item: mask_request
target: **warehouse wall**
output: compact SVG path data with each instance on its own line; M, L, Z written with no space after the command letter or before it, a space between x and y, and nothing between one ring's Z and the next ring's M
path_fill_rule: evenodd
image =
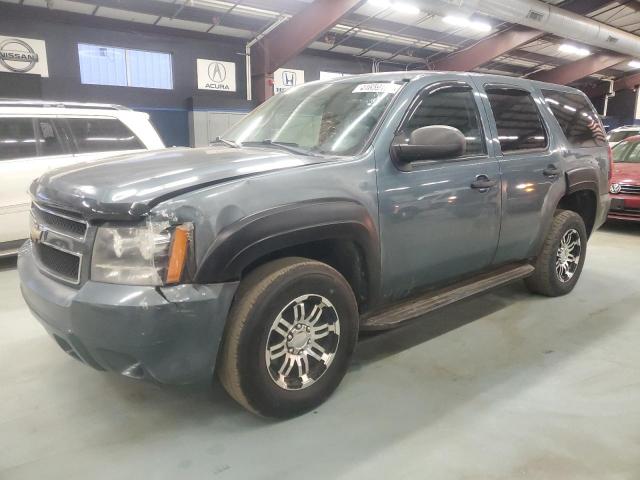
M0 19L0 35L18 36L45 40L49 67L49 78L42 78L41 85L42 98L54 100L103 102L120 104L149 113L153 122L167 145L189 145L188 114L192 107L192 98L197 91L202 106L248 111L252 107L245 99L244 56L237 54L244 49L242 42L224 39L210 35L203 40L202 36L176 30L45 10L41 8L16 7L3 4ZM81 83L77 46L80 42L119 47L125 47L173 53L174 90L163 90L113 86L85 85ZM196 90L195 62L198 57L236 62L238 89L237 93L200 91ZM4 90L2 96L19 96L20 91L13 92Z
M49 100L114 103L147 112L167 145L194 145L194 138L200 138L200 145L217 132L206 132L208 127L218 128L226 122L238 121L238 113L246 114L254 105L246 100L245 56L243 40L200 33L75 14L40 8L10 5L3 3L0 18L0 35L17 36L44 40L46 44L50 76L38 82L31 81L29 92L38 92L31 95ZM81 83L77 43L85 43L173 53L174 90L161 90L131 87L86 85ZM365 73L371 71L371 60L307 50L285 66L305 70L305 81L318 80L321 70L348 73ZM197 57L236 62L237 93L197 90L196 66ZM0 78L1 96L16 98L25 96L24 75L7 74Z
M640 121L635 119L636 97L636 92L632 90L621 90L616 92L616 96L609 98L607 113L608 113L607 117L613 119L610 123L611 129L621 125L630 125Z

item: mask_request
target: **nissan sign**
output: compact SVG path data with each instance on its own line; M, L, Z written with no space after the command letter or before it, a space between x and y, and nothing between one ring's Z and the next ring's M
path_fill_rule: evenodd
M235 63L215 60L201 59L197 59L197 75L198 89L231 92L236 92Z
M48 77L48 71L45 42L41 40L13 37L0 36L0 71L15 73L24 73L35 74Z

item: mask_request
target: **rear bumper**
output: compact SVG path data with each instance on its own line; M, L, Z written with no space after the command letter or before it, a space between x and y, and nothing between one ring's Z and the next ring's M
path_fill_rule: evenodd
M208 285L183 285L161 288L107 284L88 281L78 289L61 284L40 273L34 262L29 241L19 252L18 265L22 295L33 314L66 352L96 369L115 371L134 378L144 378L161 383L180 384L209 380L212 376L227 314L238 283L228 283Z

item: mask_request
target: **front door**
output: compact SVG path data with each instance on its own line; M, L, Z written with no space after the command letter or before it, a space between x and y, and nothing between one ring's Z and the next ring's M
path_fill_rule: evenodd
M407 138L413 130L424 126L443 125L457 128L466 137L466 152L458 158L439 159L401 164L389 154L380 166L378 183L383 265L383 295L388 299L397 299L426 288L443 284L488 267L493 260L498 242L500 226L500 173L497 161L487 149L487 120L481 115L480 100L469 84L456 80L431 83L420 92L411 105L396 133L396 139ZM487 188L478 188L488 182Z

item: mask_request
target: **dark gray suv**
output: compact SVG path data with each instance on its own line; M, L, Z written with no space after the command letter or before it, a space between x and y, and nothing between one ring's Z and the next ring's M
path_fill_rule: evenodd
M34 314L66 353L95 368L163 383L183 383L220 378L230 395L249 410L266 416L285 417L308 411L327 399L345 374L360 330L390 328L459 299L523 277L531 291L550 296L564 295L574 288L584 265L588 236L605 221L609 205L608 186L611 159L600 120L586 97L576 89L518 79L476 74L432 72L401 72L348 77L326 82L313 82L285 92L263 104L209 148L147 152L50 171L32 184L31 239L21 250L18 263L23 296Z

